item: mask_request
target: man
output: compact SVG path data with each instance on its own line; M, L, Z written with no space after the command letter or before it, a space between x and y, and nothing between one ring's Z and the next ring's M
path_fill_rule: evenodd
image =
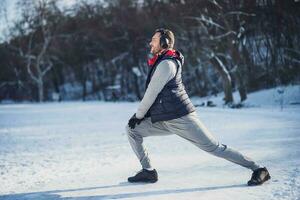
M247 185L259 185L270 179L270 175L265 167L261 167L249 158L223 144L220 144L209 131L201 122L197 116L195 109L186 92L181 77L183 61L183 57L181 53L173 49L175 39L173 34L170 30L164 29L158 29L155 32L150 43L151 53L154 57L148 61L150 68L146 83L146 90L143 98L139 105L137 111L130 119L126 128L130 144L132 148L139 160L143 169L134 176L128 178L128 182L145 182L152 183L156 182L158 178L156 170L152 168L148 155L143 145L143 138L149 136L175 134L191 142L201 149L211 154L225 159L249 169L253 170L252 176Z

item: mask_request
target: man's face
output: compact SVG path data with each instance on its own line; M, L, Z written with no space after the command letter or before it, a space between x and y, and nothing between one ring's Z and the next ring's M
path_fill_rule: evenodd
M158 32L154 34L152 38L150 43L149 44L151 48L151 51L150 49L151 54L156 55L160 53L162 49L160 45L160 33Z

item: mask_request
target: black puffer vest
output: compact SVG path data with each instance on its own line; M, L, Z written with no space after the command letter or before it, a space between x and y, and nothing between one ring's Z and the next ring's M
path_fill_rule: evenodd
M159 56L149 72L146 83L146 90L156 69L160 62L167 59L173 60L177 64L177 69L175 77L168 81L162 90L158 95L156 99L148 111L145 117L151 117L152 124L159 121L165 121L175 119L183 116L195 111L195 108L192 103L187 94L184 86L182 80L182 75L183 56L180 52L176 51L174 56L170 56L165 53Z

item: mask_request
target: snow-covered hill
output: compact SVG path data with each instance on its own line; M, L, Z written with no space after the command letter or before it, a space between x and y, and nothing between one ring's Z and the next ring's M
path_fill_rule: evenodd
M283 108L283 109L287 106L300 105L300 85L290 85L288 86L284 86L268 89L262 90L248 94L246 101L243 102L244 106L249 107L274 107ZM216 105L222 108L224 94L220 93L219 95L202 98L192 98L194 102L195 103L199 105L203 104L203 102L206 106L207 101L211 101ZM238 92L234 92L233 95L236 103L240 101L240 97Z
M263 186L253 187L247 187L246 183L252 174L248 170L224 160L212 156L200 150L186 141L176 136L152 137L144 139L154 166L159 172L159 181L154 184L130 184L126 182L128 176L132 175L140 169L139 164L128 143L124 128L129 118L135 111L138 103L71 102L67 103L17 104L0 105L0 200L67 199L78 200L111 199L128 199L183 200L204 199L223 200L242 199L247 200L262 199L269 200L276 199L297 200L300 196L300 105L291 105L290 102L299 102L300 86L295 86L284 90L284 105L283 109L273 95L277 89L258 92L250 95L247 101L251 106L245 109L228 109L221 106L212 108L202 107L197 107L197 113L201 119L220 141L241 151L269 169L272 179ZM195 103L206 99L194 99ZM218 103L215 97L214 102Z

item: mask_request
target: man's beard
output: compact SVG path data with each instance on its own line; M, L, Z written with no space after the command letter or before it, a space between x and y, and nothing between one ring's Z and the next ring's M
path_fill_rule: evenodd
M151 47L150 52L152 55L156 55L160 53L161 49L158 49L152 48Z

